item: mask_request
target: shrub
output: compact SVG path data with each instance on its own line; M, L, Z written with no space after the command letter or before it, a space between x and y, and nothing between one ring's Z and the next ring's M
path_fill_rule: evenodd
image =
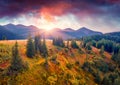
M80 63L81 62L77 61L76 60L75 65L79 66L77 65L80 65Z
M67 63L66 66L68 69L72 69L73 65L74 64Z

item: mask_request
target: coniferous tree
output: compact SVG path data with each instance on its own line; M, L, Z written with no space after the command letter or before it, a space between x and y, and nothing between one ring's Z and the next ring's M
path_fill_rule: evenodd
M96 41L94 40L91 41L92 46L96 47Z
M119 44L115 44L114 47L113 53L116 54L118 54L120 49L120 45Z
M67 46L65 47L69 48L69 38L67 41Z
M102 46L100 50L100 54L102 54L103 56L104 50L104 46Z
M60 46L60 47L64 47L65 46L64 41L62 38L63 37L57 37L59 38L54 38L53 41L53 45Z
M71 42L71 47L74 48L79 48L79 47L76 42L77 41L73 40Z
M18 46L17 42L16 42L12 49L12 59L10 67L8 69L9 74L17 74L19 72L24 71L22 70L26 68L26 67L23 62L19 54L18 47Z
M38 33L34 38L35 49L35 53L37 53L41 52L42 48L41 47L41 37Z
M99 85L101 83L101 79L100 74L98 71L95 76L95 80Z
M116 78L113 85L120 85L120 78L119 76L117 79Z
M26 55L31 58L35 55L35 48L34 43L30 35L27 42L27 48Z
M109 78L108 76L105 76L102 81L102 84L105 85L111 85L112 83L112 82Z
M48 56L48 52L47 49L45 37L43 38L42 49L42 53L44 57L47 57Z
M120 49L119 52L115 54L113 54L112 59L113 60L120 66L120 62L119 64L120 60Z
M92 48L90 44L88 43L87 42L86 49L90 51L91 49L92 51Z
M2 40L7 40L7 38L4 34L2 37Z

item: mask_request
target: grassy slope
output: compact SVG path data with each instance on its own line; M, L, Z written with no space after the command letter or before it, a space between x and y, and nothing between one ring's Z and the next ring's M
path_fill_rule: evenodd
M26 50L26 40L20 40L18 41L20 54L23 60L28 62L30 69L21 73L16 77L16 81L17 85L48 85L50 84L55 85L69 85L71 83L75 85L78 85L78 81L79 83L80 81L81 85L85 84L90 85L95 85L94 78L90 73L86 72L85 71L81 69L81 67L85 61L86 59L86 54L80 54L78 50L76 49L70 49L57 47L52 45L52 41L48 40L47 41L47 46L49 53L48 61L49 65L50 66L46 66L44 65L45 59L40 56L41 57L36 57L33 59L27 58L25 54ZM93 53L95 54L89 54L89 61L92 61L94 59L94 55L100 57L99 50L95 48L93 48ZM10 40L12 41L0 41L0 44L7 44L11 46L16 42L14 41ZM9 67L9 62L5 61L7 62L0 63L0 68L7 68L8 65ZM105 57L106 62L109 62L110 60L111 55L109 53L105 52L106 58ZM9 80L10 77L6 77L3 81L2 79L1 82L5 82ZM56 56L57 57L55 62L50 59ZM67 68L66 65L66 64L70 64L72 65L71 68ZM80 66L75 64L76 61L78 61L80 62ZM67 80L68 82L65 81Z

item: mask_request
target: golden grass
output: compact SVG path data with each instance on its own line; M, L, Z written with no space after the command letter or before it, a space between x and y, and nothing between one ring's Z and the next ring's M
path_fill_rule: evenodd
M30 69L24 72L19 74L16 78L17 85L50 85L50 83L52 83L51 85L59 85L61 84L56 84L60 78L59 79L60 74L65 73L61 76L64 78L61 78L62 85L64 85L64 82L63 82L65 79L67 74L73 75L72 76L72 78L68 80L73 83L76 83L78 80L76 80L76 76L80 75L81 77L82 78L78 81L82 83L80 84L84 84L86 83L88 85L95 85L94 78L90 73L86 72L81 69L78 72L79 67L74 64L76 63L74 62L79 61L81 66L83 65L86 60L86 54L80 54L77 49L72 49L67 51L69 52L67 54L65 51L66 48L59 48L62 50L58 50L58 48L57 47L52 45L52 41L50 40L46 40L47 44L47 46L49 53L48 62L49 66L47 70L44 65L45 59L46 58L40 57L36 57L32 59L27 57L25 53L26 53L26 40L17 40L18 43L19 45L19 51L20 55L25 62L28 62ZM0 44L4 44L13 45L16 41L16 40L6 40L4 41L0 41ZM56 55L57 57L56 61L59 62L59 65L58 65L54 63L50 60L52 56L54 56ZM93 48L93 52L97 55L99 56L99 50L97 48ZM68 69L65 65L69 63L74 65L73 66L72 69ZM112 56L105 52L105 56L106 54L109 59ZM89 56L93 56L91 53ZM89 78L89 80L87 79L85 78ZM76 42L79 43L80 45L80 42ZM54 77L53 75L54 73Z

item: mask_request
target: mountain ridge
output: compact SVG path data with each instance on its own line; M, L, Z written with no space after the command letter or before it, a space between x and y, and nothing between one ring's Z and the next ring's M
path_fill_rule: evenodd
M73 38L80 38L86 36L98 35L102 34L102 32L94 31L85 27L80 28L77 30L75 30L71 28L59 29L61 28L55 28L50 31L45 32L47 31L43 29L41 29L33 25L27 26L21 24L15 25L10 23L10 24L5 25L1 25L2 27L0 28L4 28L4 30L8 31L6 32L10 31L9 32L14 34L15 35L20 37L18 38L25 39L26 39L30 33L33 37L36 33L39 33L46 36L46 38L51 38L49 39L60 36L64 38L64 39ZM1 35L5 35L1 33L0 35L3 36ZM8 37L7 35L6 37ZM1 36L0 38L1 40Z

